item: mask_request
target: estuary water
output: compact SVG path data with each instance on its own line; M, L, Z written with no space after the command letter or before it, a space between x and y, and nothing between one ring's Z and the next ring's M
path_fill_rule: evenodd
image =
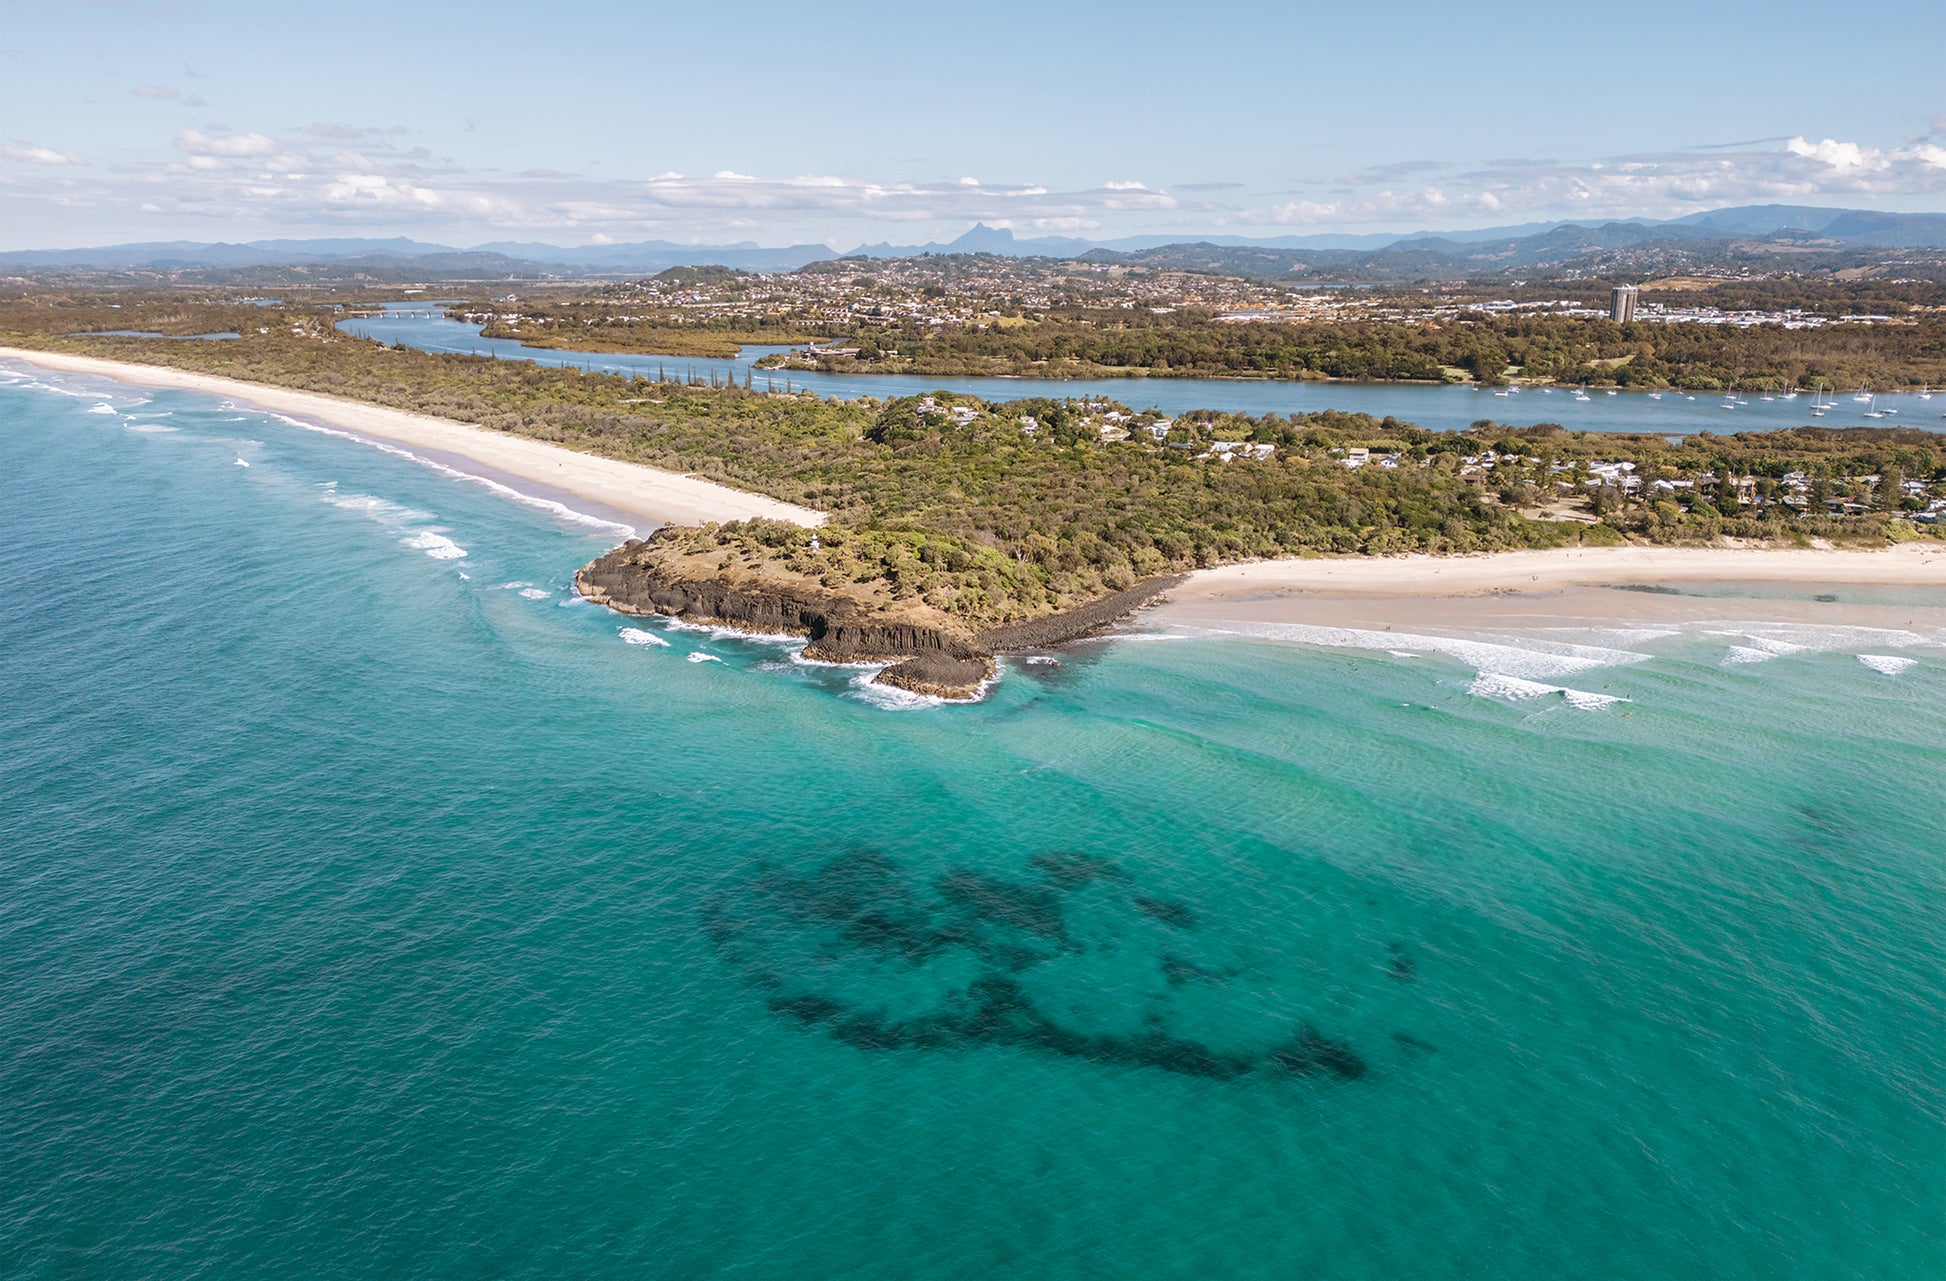
M1007 670L984 703L949 707L872 691L854 670L802 664L790 646L617 617L570 596L571 573L620 532L349 437L213 399L0 368L0 1274L9 1278L828 1277L865 1278L1912 1278L1946 1271L1945 954L1946 650L1934 632L1806 628L1786 636L1661 627L1483 648L1459 638L1387 649L1157 628Z
M1592 390L1580 399L1568 388L1495 391L1471 386L1269 380L1150 378L1093 379L949 378L756 370L754 361L788 347L746 346L735 362L684 357L555 351L524 346L516 340L483 338L482 326L446 318L436 302L389 303L385 314L340 321L342 331L427 351L483 355L635 376L716 379L742 385L747 374L755 386L809 390L836 399L891 398L942 390L998 401L1040 396L1111 399L1140 410L1154 408L1170 415L1203 408L1254 415L1335 410L1393 417L1430 429L1457 430L1485 418L1512 427L1554 422L1572 430L1689 434L1772 430L1803 426L1871 426L1946 431L1946 395L1890 394L1865 403L1841 394L1822 417L1811 415L1813 398L1672 391L1656 394Z

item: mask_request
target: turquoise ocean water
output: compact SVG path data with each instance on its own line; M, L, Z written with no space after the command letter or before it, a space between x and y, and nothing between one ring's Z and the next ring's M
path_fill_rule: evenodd
M1925 636L1639 634L1519 657L1447 644L1414 654L1156 630L1011 668L977 707L898 704L858 688L859 672L798 664L786 646L619 618L570 598L571 572L621 535L369 445L200 396L10 371L0 387L0 1277L575 1277L1906 1278L1946 1271L1945 651Z

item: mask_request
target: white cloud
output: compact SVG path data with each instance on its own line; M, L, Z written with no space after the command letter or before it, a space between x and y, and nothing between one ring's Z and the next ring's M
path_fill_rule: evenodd
M192 129L184 129L175 134L174 143L178 150L190 155L231 157L236 158L269 155L279 151L278 144L270 138L259 133L229 134L213 136Z
M318 122L271 135L209 123L176 132L170 158L84 171L30 168L83 165L77 158L23 141L0 149L9 201L40 198L46 208L92 207L104 221L146 206L190 236L203 223L434 231L449 239L505 235L720 240L731 230L770 241L827 239L840 244L890 238L950 236L976 220L1032 233L1143 230L1190 234L1220 226L1451 227L1571 214L1583 217L1661 216L1729 204L1778 202L1895 205L1946 194L1946 138L1885 147L1807 135L1709 149L1584 159L1498 159L1469 169L1451 159L1373 165L1343 180L1252 197L1236 186L1204 182L1174 189L1126 176L1081 189L1045 183L984 181L950 171L931 181L905 181L827 173L769 175L725 168L694 178L673 170L646 177L594 179L550 168L470 171L407 142L400 127Z
M181 96L180 90L170 86L155 85L144 83L134 87L129 91L133 96L161 100L174 100Z
M0 145L0 157L31 164L50 166L78 166L87 163L76 156L45 147L28 144L15 145Z
M1351 226L1462 225L1466 220L1512 214L1534 217L1668 216L1699 209L1747 203L1795 203L1852 199L1862 203L1946 194L1946 147L1925 143L1882 149L1855 142L1797 136L1770 148L1645 154L1571 163L1550 160L1502 161L1472 171L1446 171L1439 183L1413 187L1389 186L1369 190L1376 176L1402 177L1436 167L1424 161L1385 166L1348 179L1346 187L1319 198L1292 200L1242 214L1243 221L1320 227Z

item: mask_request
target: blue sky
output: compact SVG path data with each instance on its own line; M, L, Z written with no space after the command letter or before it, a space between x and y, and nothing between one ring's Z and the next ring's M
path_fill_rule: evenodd
M746 3L730 8L560 0L541 5L344 0L326 6L199 0L0 0L0 248L30 248L130 240L398 234L461 245L503 240L902 243L949 238L979 220L1030 234L1296 234L1499 225L1564 216L1668 216L1735 203L1796 203L1946 210L1946 2L1481 3L988 5Z

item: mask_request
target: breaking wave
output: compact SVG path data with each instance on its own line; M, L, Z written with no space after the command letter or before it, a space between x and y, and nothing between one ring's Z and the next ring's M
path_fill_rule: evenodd
M1473 696L1515 701L1525 701L1557 695L1569 706L1581 710L1597 710L1628 699L1621 696L1600 694L1547 684L1505 674L1482 671L1476 677L1467 690Z
M619 630L619 636L626 643L632 645L648 645L669 648L670 642L650 631L632 627L624 627Z
M439 560L452 560L464 558L470 553L450 539L435 531L425 530L410 535L400 540L402 545L425 552L427 556Z

